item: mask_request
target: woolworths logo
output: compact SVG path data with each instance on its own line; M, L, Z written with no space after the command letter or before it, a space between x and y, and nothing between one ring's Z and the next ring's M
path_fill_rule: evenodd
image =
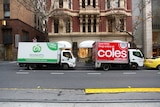
M50 42L51 43L47 43L48 48L53 51L57 50L58 48L58 43L54 43Z
M33 52L37 53L41 52L41 46L38 44L32 47Z

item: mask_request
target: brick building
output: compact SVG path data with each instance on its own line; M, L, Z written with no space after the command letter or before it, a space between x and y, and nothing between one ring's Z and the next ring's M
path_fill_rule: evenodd
M45 39L44 33L41 30L37 25L38 21L35 20L35 16L33 12L29 11L21 4L16 1L18 0L0 0L0 23L1 21L0 28L0 60L16 60L17 56L17 52L18 44L19 41L24 41L29 42L27 41L32 41L33 37L35 37L39 40L37 41L44 41Z
M95 41L101 41L106 40L104 41L118 40L131 42L133 38L131 34L132 34L132 0L57 0L51 1L53 0L48 0L48 6L53 6L54 10L53 14L48 20L48 33L49 41L58 42L66 44L66 48L71 48L74 54L74 55L82 60L84 59L85 60L89 57L91 52L92 44Z

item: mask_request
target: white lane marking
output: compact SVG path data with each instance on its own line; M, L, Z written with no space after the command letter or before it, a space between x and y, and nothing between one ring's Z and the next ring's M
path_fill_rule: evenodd
M63 75L65 73L51 73L49 74L56 75Z
M16 74L25 74L25 75L30 73L28 72L16 72Z
M136 72L123 72L123 74L127 75L134 74L135 76Z
M90 74L93 75L101 75L101 73L86 73L90 75Z
M11 63L17 63L17 61L10 61L12 62L8 62Z

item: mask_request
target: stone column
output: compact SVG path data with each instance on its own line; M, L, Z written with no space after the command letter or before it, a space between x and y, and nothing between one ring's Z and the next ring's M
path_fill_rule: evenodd
M80 32L82 32L82 31L83 27L82 29L83 25L83 19L81 15L80 16Z
M94 15L91 15L91 32L93 32L93 28L94 20Z
M153 52L152 47L152 18L151 17L152 13L151 2L149 3L148 1L150 0L143 0L143 2L145 5L144 9L143 10L143 18L144 22L143 20L144 24L143 23L144 27L144 32L143 30L144 33L143 34L144 38L143 36L144 40L144 45L143 43L144 53L145 57L151 57L152 55L152 50Z
M86 32L88 32L88 15L86 15L86 26L85 29L86 27Z

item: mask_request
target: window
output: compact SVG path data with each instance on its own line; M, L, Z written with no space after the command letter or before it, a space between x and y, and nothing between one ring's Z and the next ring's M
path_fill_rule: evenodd
M93 28L93 32L96 32L96 26L97 20L96 22L96 17L94 17Z
M82 20L81 23L81 32L96 32L97 30L97 16L95 15L91 16L93 15L87 15L87 17L84 15L81 20Z
M138 57L143 58L143 55L138 51L133 51L133 55Z
M10 0L3 0L4 5L3 3L4 14L4 18L10 18Z
M10 11L10 4L4 4L4 11Z
M12 29L2 29L3 40L3 44L12 44Z
M59 0L59 8L63 8L63 0Z
M112 32L113 31L112 28L113 19L108 19L108 32Z
M82 8L85 8L85 0L82 0Z
M90 0L88 0L88 5L91 5Z
M120 31L124 31L124 19L120 19Z
M115 4L117 8L120 7L120 0L115 0Z
M107 9L110 9L111 8L110 1L111 0L107 0Z
M34 18L34 24L35 26L33 27L37 28L37 15L35 13Z
M69 59L70 57L72 60L72 56L70 52L63 52L63 56Z
M71 0L68 0L68 8L71 9Z
M60 20L56 19L54 21L54 33L58 33L59 21Z
M69 33L70 31L70 20L68 20L70 19L66 20L66 33Z
M96 8L96 0L93 0L93 7Z
M29 41L29 33L26 31L22 31L22 39L21 37L22 42L26 42Z
M88 32L91 32L91 17L89 15L88 24Z
M85 18L83 18L82 27L83 32L86 32L85 28L86 24Z

